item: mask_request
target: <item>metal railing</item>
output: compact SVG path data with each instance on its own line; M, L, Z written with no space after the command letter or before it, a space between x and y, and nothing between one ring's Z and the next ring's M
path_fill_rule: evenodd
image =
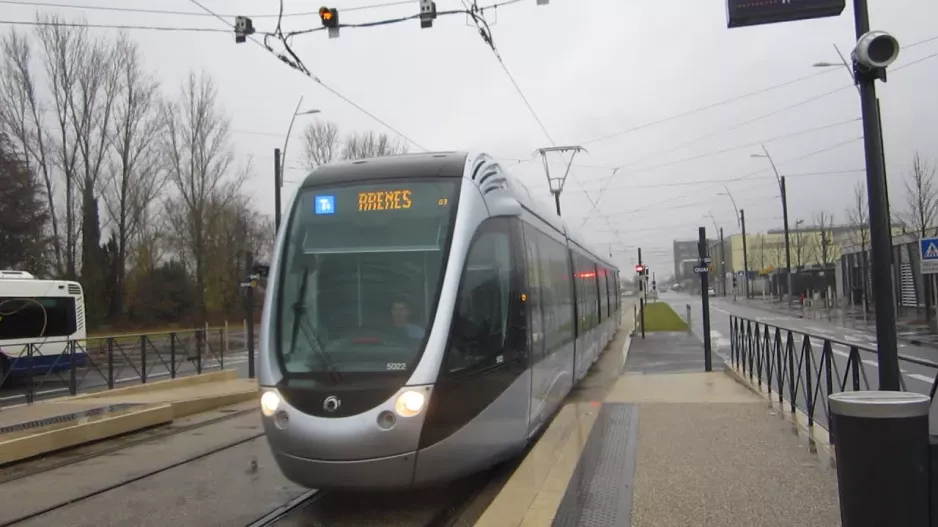
M819 336L731 315L730 320L732 365L754 384L766 387L770 397L776 397L781 406L787 404L793 415L797 408L807 414L808 426L813 426L818 418L818 406L823 410L823 426L830 431L827 395L845 391L876 390L878 385L878 374L867 375L867 365L875 369L876 349L869 347ZM902 391L912 391L928 394L934 400L938 382L938 363L900 354L900 387ZM911 390L908 385L910 381L916 381Z
M77 340L49 338L37 343L4 347L0 362L0 408L54 397L99 391L166 378L170 379L224 369L246 361L246 337L232 339L226 323L225 327L88 338Z

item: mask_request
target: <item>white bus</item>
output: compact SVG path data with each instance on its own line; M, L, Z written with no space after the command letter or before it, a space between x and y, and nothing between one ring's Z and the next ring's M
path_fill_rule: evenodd
M0 387L9 379L31 375L40 377L52 372L67 370L72 366L72 355L68 353L70 341L80 341L81 346L76 346L74 355L76 367L82 365L86 360L83 345L86 338L86 330L83 291L79 283L71 281L37 279L28 272L0 270Z

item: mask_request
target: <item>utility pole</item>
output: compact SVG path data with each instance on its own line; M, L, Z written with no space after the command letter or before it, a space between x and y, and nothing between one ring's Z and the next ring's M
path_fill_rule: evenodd
M744 261L745 293L747 299L751 298L750 297L749 272L746 233L744 209L740 209L739 214L742 233L742 240Z
M699 259L698 266L703 268L700 273L701 287L702 311L704 350L705 371L712 372L712 354L710 334L709 290L709 282L707 268L708 264L707 251L707 245L705 227L699 227L698 252Z
M573 160L577 152L586 152L586 149L581 146L565 146L542 148L536 150L535 154L540 154L541 156L550 191L554 197L557 215L561 217L560 196L567 177L572 166ZM551 178L550 173L549 164L547 158L547 153L554 152L565 152L572 151L573 153L568 162L564 175L560 178ZM558 182L555 186L554 181Z
M281 190L282 186L281 163L281 152L279 148L275 148L274 153L274 189L275 211L275 237L279 231L279 227L281 215Z
M789 308L792 304L793 286L790 252L790 236L788 214L786 181L785 176L780 176L780 188L783 210L784 234L785 240L786 262L787 286L788 302Z
M898 44L892 38L878 38L893 46L892 55L888 61L883 61L881 67L872 67L862 63L855 51L854 56L854 77L859 87L864 135L872 262L872 275L878 353L879 389L893 391L900 390L896 330L896 307L893 301L894 295L891 264L892 256L890 224L888 214L889 209L885 176L882 134L875 84L876 78L886 81L885 68L898 54ZM854 0L855 28L858 45L869 30L869 16L867 0Z
M722 288L722 296L727 297L727 288L725 268L725 249L723 229L721 226L719 230L720 242L720 256L721 260L720 265L720 272Z
M644 267L642 264L641 248L639 246L638 251L638 264L641 271L639 275L639 285L640 289L643 294L639 299L640 301L640 315L641 335L644 340L645 336L644 313L645 298L644 293L646 288L644 282Z
M244 294L244 303L247 321L247 330L246 341L248 352L248 375L251 379L255 378L255 358L254 335L254 295L255 289L259 276L254 273L253 253L249 251L245 251L245 276L248 279L240 284Z

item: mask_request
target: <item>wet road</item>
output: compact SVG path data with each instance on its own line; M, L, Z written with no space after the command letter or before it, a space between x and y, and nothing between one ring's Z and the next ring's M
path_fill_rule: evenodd
M733 303L732 296L711 298L710 315L710 333L713 352L729 363L731 358L730 335L730 314L737 316L810 335L833 339L854 345L875 349L876 342L875 335L861 329L846 328L831 322L813 319L803 319L749 306L739 302ZM938 370L900 360L900 368L906 390L927 395ZM670 292L662 295L661 300L667 302L683 317L686 311L685 305L690 305L693 331L699 336L703 336L701 302L701 297ZM878 361L874 352L861 350L861 390L878 390ZM832 348L832 361L834 365L834 393L841 391L839 387L846 376L850 347L836 343ZM911 357L938 362L938 351L931 348L904 343L899 343L899 354ZM815 413L815 420L827 429L828 423L825 401L827 396L826 383L821 382ZM823 340L812 339L815 370L820 369ZM796 406L807 414L808 410L803 381L796 399ZM932 403L931 418L933 433L938 433L938 404ZM852 390L852 371L848 378L847 390ZM795 342L799 350L802 342L800 336ZM817 373L812 378L812 383L817 383Z

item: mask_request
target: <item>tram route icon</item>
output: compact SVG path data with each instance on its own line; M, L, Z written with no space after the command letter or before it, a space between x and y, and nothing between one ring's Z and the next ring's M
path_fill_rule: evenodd
M331 214L335 214L335 196L331 195L318 195L314 197L314 214L318 215Z

